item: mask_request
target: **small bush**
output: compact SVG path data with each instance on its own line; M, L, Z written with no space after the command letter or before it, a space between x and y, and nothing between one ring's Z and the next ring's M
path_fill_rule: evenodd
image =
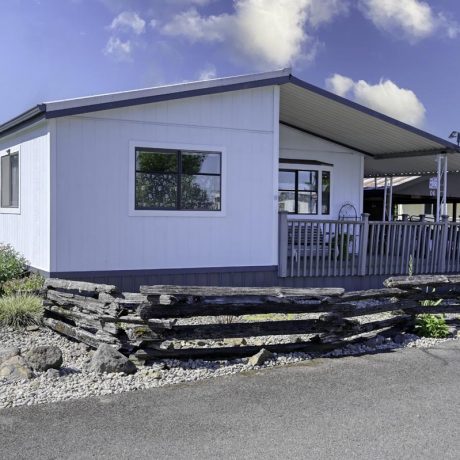
M0 298L0 325L18 328L41 323L44 311L43 304L43 300L38 296L27 294L19 295L7 296Z
M415 330L417 334L424 337L439 338L446 338L449 332L445 319L442 315L426 314L422 314L417 316Z
M0 244L0 288L3 284L3 283L9 280L23 276L26 272L28 263L26 259L9 245L7 244Z
M29 276L21 278L17 278L7 281L3 285L3 293L8 296L15 294L36 293L43 287L44 279L42 276L36 273L34 273Z

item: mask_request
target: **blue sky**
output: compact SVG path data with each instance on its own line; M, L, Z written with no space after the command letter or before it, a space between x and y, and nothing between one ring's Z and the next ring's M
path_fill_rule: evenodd
M2 0L0 6L0 52L4 66L0 75L0 124L39 102L185 81L263 71L290 66L296 76L445 138L451 131L460 129L460 2L455 0L107 0Z

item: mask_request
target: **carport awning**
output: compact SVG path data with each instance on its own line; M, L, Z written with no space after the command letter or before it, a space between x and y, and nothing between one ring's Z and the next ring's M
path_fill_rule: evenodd
M365 177L424 175L436 173L436 156L441 153L448 154L449 172L460 172L460 149L453 143L411 126L316 87L291 76L289 83L281 85L280 96L280 122L365 154Z

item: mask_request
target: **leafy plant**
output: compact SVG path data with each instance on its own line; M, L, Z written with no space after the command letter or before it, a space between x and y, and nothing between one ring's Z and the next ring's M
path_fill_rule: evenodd
M417 316L415 330L417 334L424 337L441 338L447 337L449 331L445 319L443 315L427 314L421 314Z
M0 298L0 325L4 326L8 326L16 328L24 327L30 325L37 324L41 324L44 312L43 301L40 297L28 294L24 294L22 295L13 295Z
M33 273L28 276L21 278L17 278L7 281L3 285L3 293L6 295L20 294L29 293L34 293L38 291L42 288L44 282L44 278L40 275L36 273Z
M28 263L26 259L20 254L11 246L7 244L0 244L0 288L4 282L9 280L23 276L26 272Z

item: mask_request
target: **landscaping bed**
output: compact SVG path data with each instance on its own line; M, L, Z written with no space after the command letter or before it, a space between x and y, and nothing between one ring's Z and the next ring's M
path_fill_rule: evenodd
M378 336L360 344L355 344L323 354L292 353L263 356L260 365L251 364L251 358L215 361L195 360L180 361L176 360L161 360L146 366L139 363L137 372L133 374L117 373L101 373L91 370L91 364L95 351L83 344L72 341L46 328L37 328L37 330L15 330L10 328L0 327L0 349L17 347L24 354L33 347L48 346L58 347L62 352L62 364L57 372L34 372L34 377L26 380L10 380L0 377L0 408L47 403L93 396L102 396L124 392L208 379L258 369L293 364L321 357L339 357L407 347L429 347L449 339L420 338L411 334L400 334L393 338Z

